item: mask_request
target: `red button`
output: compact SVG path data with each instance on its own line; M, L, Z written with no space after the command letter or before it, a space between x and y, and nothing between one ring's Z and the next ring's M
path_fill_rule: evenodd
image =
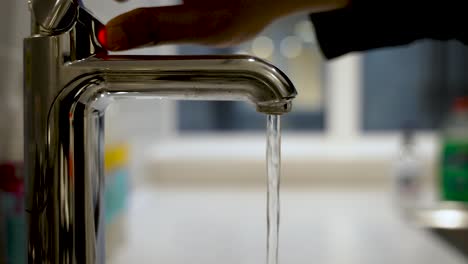
M21 191L23 186L23 180L21 179L20 172L20 166L16 164L10 163L3 163L5 164L0 164L0 190L2 190L6 192L16 193Z
M98 35L98 40L101 45L105 48L107 49L107 31L105 27L103 27L99 30Z

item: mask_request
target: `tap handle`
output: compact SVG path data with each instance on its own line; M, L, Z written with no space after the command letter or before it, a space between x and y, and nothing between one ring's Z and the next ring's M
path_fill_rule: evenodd
M37 34L51 35L63 32L71 28L77 19L79 6L82 6L82 0L29 0L29 4L32 15L32 19L38 27L38 32L33 32Z

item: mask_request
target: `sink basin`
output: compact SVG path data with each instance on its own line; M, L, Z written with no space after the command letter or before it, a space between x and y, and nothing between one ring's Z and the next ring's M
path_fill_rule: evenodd
M438 238L445 242L458 251L465 257L468 258L468 204L457 202L443 202L432 208L412 209L406 209L403 213L409 222L423 228L428 230Z

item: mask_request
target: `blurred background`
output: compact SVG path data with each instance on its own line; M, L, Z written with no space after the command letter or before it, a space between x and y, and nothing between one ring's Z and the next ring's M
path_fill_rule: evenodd
M406 46L350 54L331 61L324 60L315 38L314 29L306 14L297 14L275 22L250 42L228 49L212 49L195 45L165 46L123 52L129 54L249 54L268 60L285 72L296 86L299 94L293 105L293 111L282 118L282 177L281 182L280 263L444 263L449 264L466 263L466 257L428 231L402 218L401 207L417 201L413 194L417 192L431 200L438 198L441 139L452 114L454 100L468 95L467 77L468 49L457 42L420 41ZM266 255L266 192L265 131L266 117L247 104L239 102L139 101L118 101L109 107L106 117L106 153L105 159L106 181L107 263L220 263L264 263ZM26 1L7 0L0 4L0 185L0 263L23 263L25 258L24 241L22 158L22 39L29 35L29 14ZM109 0L87 0L83 3L104 23L116 15L137 7L174 4L171 0L136 0L120 3ZM409 178L401 172L409 169L403 161L409 154L413 171ZM414 182L418 186L409 195L404 189Z

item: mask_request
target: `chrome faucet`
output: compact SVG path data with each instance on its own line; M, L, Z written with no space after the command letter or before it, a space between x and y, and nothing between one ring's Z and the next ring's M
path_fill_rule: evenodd
M30 0L33 33L24 41L25 129L25 171L27 186L27 219L28 263L104 263L103 162L103 124L105 109L116 98L127 97L164 98L194 100L246 100L255 105L258 112L269 114L283 114L291 110L291 100L297 95L294 87L285 75L275 67L255 57L243 56L113 56L108 54L98 40L98 35L103 25L75 0Z

